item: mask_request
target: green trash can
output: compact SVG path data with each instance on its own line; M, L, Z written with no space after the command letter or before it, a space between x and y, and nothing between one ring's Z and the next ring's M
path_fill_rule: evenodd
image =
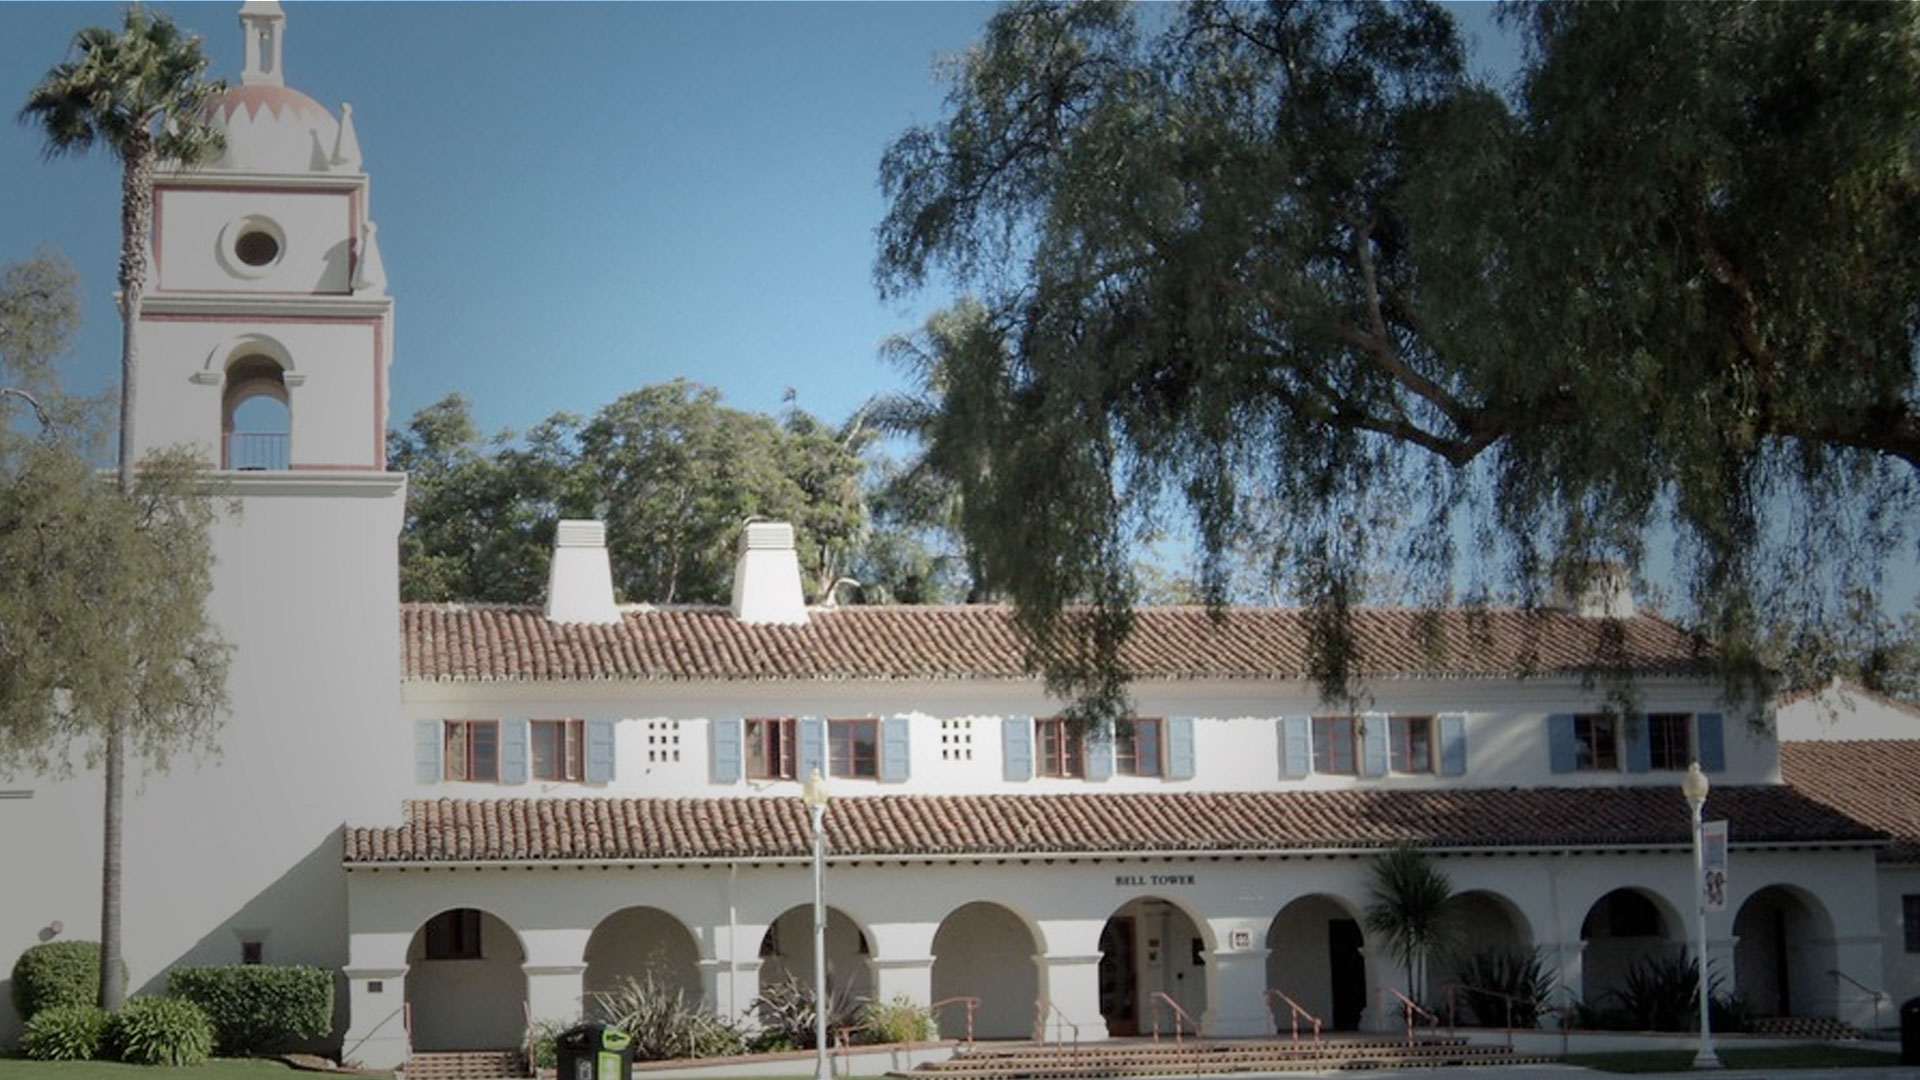
M590 1023L574 1026L556 1037L557 1080L632 1080L633 1049L631 1036L622 1030L603 1024Z

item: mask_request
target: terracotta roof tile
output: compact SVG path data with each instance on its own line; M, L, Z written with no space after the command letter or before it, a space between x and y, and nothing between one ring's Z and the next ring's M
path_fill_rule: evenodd
M743 624L723 608L632 609L610 625L551 623L537 607L409 604L401 608L403 673L406 680L445 681L990 679L1028 677L1022 644L1007 608L987 606L890 606L815 610L805 626ZM1692 674L1704 671L1702 646L1681 628L1648 615L1614 623L1550 611L1367 609L1353 613L1363 676L1509 677L1515 674L1580 673L1605 665L1648 674ZM1135 678L1300 678L1308 668L1306 613L1292 609L1232 609L1217 621L1203 608L1142 608L1122 658Z
M1689 842L1688 814L1677 788L1639 787L1604 788L1364 790L1245 793L929 796L862 796L837 799L828 809L829 850L839 856L894 857L1252 853L1379 848L1406 840L1434 848L1670 846ZM531 799L407 801L399 827L349 827L345 855L348 865L427 862L648 861L802 857L810 852L809 822L798 797L711 799ZM1729 820L1735 845L1782 843L1879 843L1885 835L1781 785L1713 789L1706 813Z
M1839 741L1790 741L1780 744L1783 779L1806 796L1892 836L1894 842L1880 854L1883 861L1920 862L1920 740L1845 740Z

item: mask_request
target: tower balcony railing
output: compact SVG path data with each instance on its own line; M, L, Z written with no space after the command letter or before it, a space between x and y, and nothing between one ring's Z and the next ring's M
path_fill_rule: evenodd
M242 432L236 431L223 434L222 457L222 469L243 471L288 470L290 463L290 436L283 432Z

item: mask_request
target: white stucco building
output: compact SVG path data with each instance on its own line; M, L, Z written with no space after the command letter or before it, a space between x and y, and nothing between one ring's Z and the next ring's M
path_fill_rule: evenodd
M141 445L197 444L243 505L219 525L214 615L236 648L224 756L145 779L129 804L124 928L135 991L158 989L173 964L314 963L339 971L342 1056L379 1067L417 1050L513 1046L533 1019L568 1018L623 976L650 968L736 1016L768 982L811 972L809 834L798 781L817 767L829 776L828 961L836 988L938 1005L944 1030L988 1037L1028 1037L1041 1018L1090 1040L1182 1024L1215 1035L1263 1034L1293 1001L1335 1028L1387 1026L1401 968L1362 928L1371 856L1394 842L1418 843L1448 872L1475 941L1539 950L1557 974L1563 1002L1600 999L1638 956L1686 942L1696 901L1680 773L1697 758L1713 778L1706 816L1730 821L1733 869L1727 910L1709 916L1708 957L1760 1012L1872 1021L1872 1009L1828 973L1880 973L1887 930L1876 856L1887 836L1786 786L1767 721L1727 708L1687 634L1616 595L1558 612L1365 610L1355 619L1367 697L1358 709L1326 707L1308 682L1303 619L1289 610L1143 610L1128 650L1138 716L1109 738L1079 738L1029 673L1006 611L989 607L807 608L787 526L745 527L733 605L726 608L616 606L597 523L564 523L547 606L399 605L395 554L406 485L383 461L393 320L350 111L331 111L283 82L284 21L276 3L248 0L245 73L221 109L230 149L217 166L159 180L152 290L142 312ZM0 957L56 937L92 937L98 922L98 776L10 779L0 793L0 864L13 868L0 907ZM1624 719L1605 712L1610 675L1629 675L1640 709ZM0 1043L18 1026L0 993Z

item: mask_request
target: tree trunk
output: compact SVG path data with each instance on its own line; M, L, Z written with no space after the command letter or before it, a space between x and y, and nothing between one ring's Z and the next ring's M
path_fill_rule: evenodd
M134 412L136 402L137 338L139 314L147 272L155 161L151 138L142 130L129 139L122 152L122 232L118 282L121 292L122 345L118 461L118 488L122 498L132 498L135 481ZM123 953L121 923L126 744L131 717L123 713L110 719L106 735L104 781L102 889L100 945L100 1007L111 1012L119 1009L124 991L119 977Z

